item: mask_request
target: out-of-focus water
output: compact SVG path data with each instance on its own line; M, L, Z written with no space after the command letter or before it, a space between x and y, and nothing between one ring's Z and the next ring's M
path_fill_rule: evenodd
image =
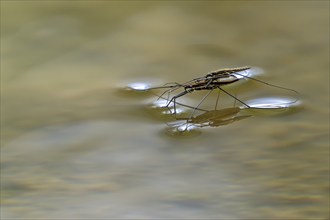
M172 2L155 2L67 1L1 1L1 218L118 218L159 218L276 219L316 219L329 218L329 1L320 1ZM203 129L199 135L169 135L166 131L166 118L159 117L161 113L151 109L150 104L158 98L144 93L131 93L122 89L131 82L152 82L155 86L169 82L184 82L215 69L248 65L260 67L266 72L259 79L299 91L303 105L298 111L287 114L250 117L225 126ZM248 92L252 97L263 92L254 84L237 92Z

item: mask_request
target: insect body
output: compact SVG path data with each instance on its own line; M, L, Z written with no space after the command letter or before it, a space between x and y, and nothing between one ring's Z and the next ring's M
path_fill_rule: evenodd
M249 70L252 68L250 67L241 67L237 68L232 68L222 69L214 71L213 71L209 73L204 77L208 78L216 79L219 78L224 78L233 74L243 71Z
M196 90L213 90L217 88L223 91L249 108L249 106L243 102L221 88L221 86L233 83L243 78L245 76L237 72L245 71L250 69L250 67L241 67L239 68L222 69L215 71L209 73L203 77L196 78L183 84L178 84L172 87L174 88L168 90L164 92L161 96L167 92L170 93L183 86L184 91L172 97L169 101L166 107L168 107L173 101L174 115L176 112L176 99L184 95L192 92Z

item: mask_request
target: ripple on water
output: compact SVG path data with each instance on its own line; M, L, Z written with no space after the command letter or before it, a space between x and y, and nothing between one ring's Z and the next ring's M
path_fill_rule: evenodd
M251 113L253 115L272 115L289 114L299 110L302 104L299 100L291 98L277 97L265 97L263 98L252 99L247 101L246 100L246 104L250 106L250 108L241 108L244 109L246 113L247 112Z

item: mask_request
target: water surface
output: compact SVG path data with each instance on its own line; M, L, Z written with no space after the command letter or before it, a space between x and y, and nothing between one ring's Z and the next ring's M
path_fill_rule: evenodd
M256 219L316 219L329 218L329 1L270 2L251 1L243 2L111 2L3 1L1 7L1 218L99 218L116 219L143 218ZM169 82L183 82L220 68L247 66L261 67L266 72L257 79L298 90L302 108L289 114L258 115L223 126L202 129L197 135L168 135L165 128L169 117L149 107L158 98L150 94L125 92L121 89L132 82L148 82L159 85ZM232 89L247 99L271 95L255 83L249 83L238 90ZM193 94L186 99L194 102L200 98L201 94Z

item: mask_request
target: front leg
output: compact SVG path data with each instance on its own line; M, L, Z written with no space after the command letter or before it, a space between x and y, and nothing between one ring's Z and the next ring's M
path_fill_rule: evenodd
M193 91L194 90L190 88L186 88L184 91L172 97L171 99L166 106L167 107L169 107L170 103L173 102L174 114L176 114L176 99L184 95Z

